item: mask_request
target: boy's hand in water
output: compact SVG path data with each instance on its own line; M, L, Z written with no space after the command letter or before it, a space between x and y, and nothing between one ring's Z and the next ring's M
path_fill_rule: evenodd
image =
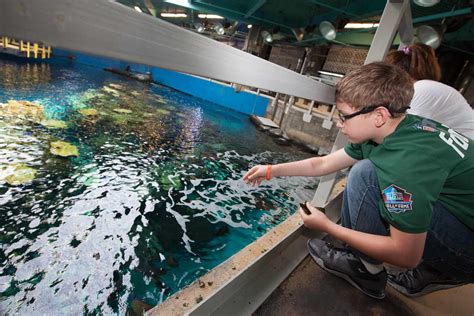
M266 165L257 165L252 168L244 175L243 180L248 184L250 184L254 186L259 185L263 182L262 181L266 179L268 166Z
M308 209L309 209L311 213L310 215L306 214L302 208L300 207L298 211L303 220L304 224L307 228L313 229L325 232L327 232L327 228L330 223L332 223L326 215L326 214L314 207L308 203L306 205Z

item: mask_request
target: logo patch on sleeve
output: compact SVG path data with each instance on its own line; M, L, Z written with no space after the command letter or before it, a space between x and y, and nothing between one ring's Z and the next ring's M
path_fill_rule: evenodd
M409 193L404 189L393 184L382 190L382 194L384 202L388 211L395 213L402 213L407 211L412 210L412 194Z

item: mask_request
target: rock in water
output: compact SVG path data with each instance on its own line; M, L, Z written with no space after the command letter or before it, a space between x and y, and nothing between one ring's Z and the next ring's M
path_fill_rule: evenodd
M96 109L90 108L86 108L78 110L79 113L85 116L94 116L98 115L98 111Z
M0 104L0 115L4 115L6 116L29 120L36 122L40 122L44 120L44 110L42 106L28 101L9 100L7 104Z
M132 112L131 110L119 108L117 108L113 109L114 112L122 114L131 114Z
M13 186L16 186L31 182L35 177L36 173L36 170L23 164L19 164L12 166L10 169L10 174L4 178L5 182Z
M67 126L66 122L59 120L46 120L39 123L43 126L50 129L59 129L66 128Z
M152 308L152 306L147 304L144 302L140 300L136 299L134 299L131 303L132 310L138 315L144 315L144 313Z
M51 142L50 152L55 155L63 157L75 156L79 156L78 148L75 146L69 143L62 141Z

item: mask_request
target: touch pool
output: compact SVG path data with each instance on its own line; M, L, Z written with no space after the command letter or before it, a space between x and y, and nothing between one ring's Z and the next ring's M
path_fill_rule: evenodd
M295 178L275 179L257 188L247 186L241 179L245 171L254 164L280 162L310 157L294 148L277 146L270 137L256 130L246 116L162 86L132 81L89 66L81 65L68 60L54 60L49 63L27 63L0 55L0 260L0 309L1 313L26 315L41 314L133 314L140 306L157 304L228 258L294 212L298 201L310 198L317 184L315 179Z

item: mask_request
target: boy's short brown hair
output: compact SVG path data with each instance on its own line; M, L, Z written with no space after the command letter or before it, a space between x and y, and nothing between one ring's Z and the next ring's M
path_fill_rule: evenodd
M390 109L395 113L409 105L414 93L414 89L413 84L409 75L399 67L379 62L375 62L360 67L352 71L339 81L336 86L336 101L346 103L356 109L361 109L370 105L390 105Z

